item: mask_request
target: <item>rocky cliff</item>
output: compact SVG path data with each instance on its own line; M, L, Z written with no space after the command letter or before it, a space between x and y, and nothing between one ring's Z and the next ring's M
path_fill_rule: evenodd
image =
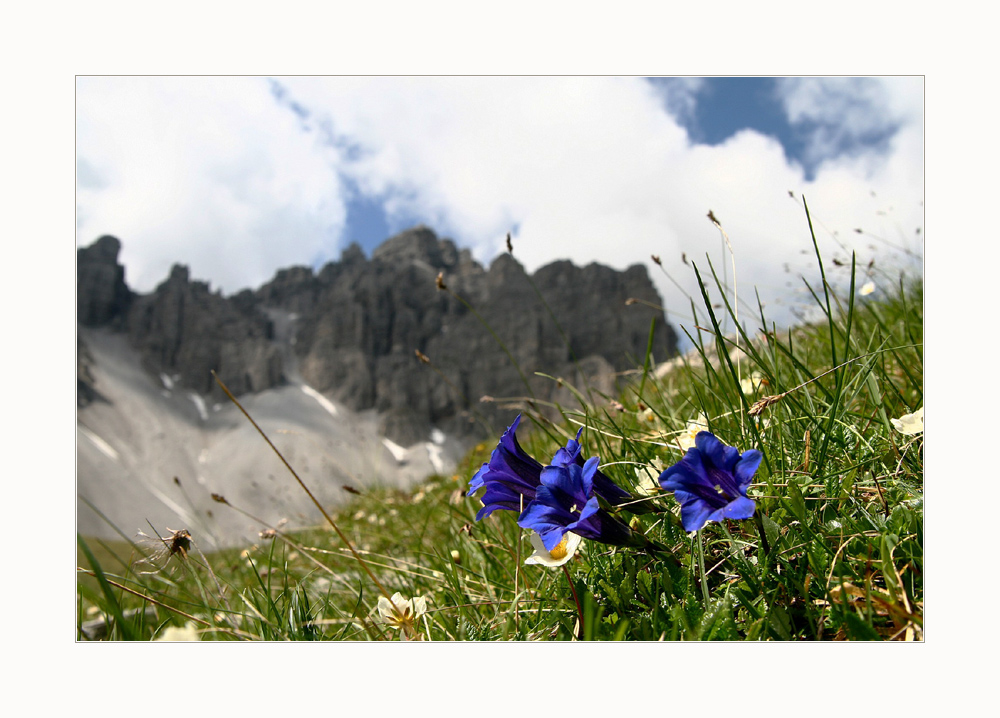
M580 268L567 261L553 262L529 276L510 253L497 257L487 269L424 226L388 238L369 258L354 244L318 272L303 266L283 270L260 289L226 297L211 292L207 284L191 280L187 268L175 265L169 277L149 295L134 295L125 285L123 268L116 262L121 243L107 236L78 251L78 321L88 327L103 326L126 334L148 371L206 395L218 394L209 372L214 369L236 394L271 388L294 377L355 410L374 409L384 418L386 435L403 446L426 440L433 426L458 436L495 430L514 415L501 399L512 397L554 398L560 387L534 373L543 372L608 393L614 390L614 373L635 367L645 354L651 322L655 319L653 354L660 362L676 352L676 335L661 313L640 302L625 305L630 297L657 305L661 302L643 266L620 272L595 264ZM100 392L86 377L86 361L79 361L82 402ZM287 336L291 351L282 353L275 331ZM485 395L502 401L480 402Z

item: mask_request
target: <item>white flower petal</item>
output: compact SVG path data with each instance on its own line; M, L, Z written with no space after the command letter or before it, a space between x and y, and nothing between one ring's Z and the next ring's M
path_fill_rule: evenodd
M871 294L875 291L875 286L874 282L869 281L860 288L859 293L862 296L866 296Z
M169 626L154 640L165 642L188 641L200 641L194 622L188 621L184 627Z
M740 381L741 388L744 394L753 393L757 391L763 382L763 375L758 371L753 371L749 378L745 378Z
M890 421L896 430L905 435L915 435L923 432L923 407L912 413L904 415L898 419L892 418Z
M695 437L699 432L708 430L708 418L703 412L693 420L688 421L684 432L676 440L680 448L684 451L695 446Z
M417 597L412 600L414 611L414 618L416 618L423 614L427 612L427 603L425 597L421 596L422 597Z
M558 567L563 565L571 559L577 550L583 538L571 532L567 532L564 536L564 543L557 547L555 551L556 556L546 550L540 536L536 533L532 533L529 537L535 552L524 561L528 565L535 564L550 567Z
M636 480L636 493L643 496L652 496L660 493L660 487L657 481L657 477L661 474L664 468L662 462L658 458L654 458L649 465L642 465L638 466L634 469Z
M383 596L379 596L377 606L378 612L383 619L391 618L395 616L395 609L393 604Z

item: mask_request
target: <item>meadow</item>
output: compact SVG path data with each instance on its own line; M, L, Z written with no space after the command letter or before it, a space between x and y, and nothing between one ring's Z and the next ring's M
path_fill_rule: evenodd
M923 281L893 268L823 256L806 209L819 282L803 281L812 302L810 320L782 331L768 321L763 306L737 298L735 270L707 258L689 263L701 292L691 298L688 339L694 349L664 365L639 356L619 395L609 397L586 386L568 386L577 400L573 405L545 405L529 398L496 398L520 412L519 421L473 449L451 476L433 476L409 492L374 487L332 512L317 504L315 528L292 532L261 524L260 540L252 546L208 554L199 550L197 537L178 532L107 542L78 537L77 624L78 640L536 640L923 641ZM217 496L218 508L253 518L254 509ZM289 464L287 479L310 491Z

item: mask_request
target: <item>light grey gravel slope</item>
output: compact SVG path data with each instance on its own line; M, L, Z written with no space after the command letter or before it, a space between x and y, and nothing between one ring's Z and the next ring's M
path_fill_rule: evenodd
M264 440L230 401L209 404L167 376L157 381L141 368L139 360L122 335L80 327L79 332L95 361L91 369L100 398L77 412L77 529L82 535L115 538L119 531L131 537L140 531L187 528L203 550L253 541L264 526L211 499L213 491L272 526L284 518L293 527L319 524L322 516ZM304 385L293 370L288 384L239 399L324 506L331 507L349 498L345 484L361 490L376 484L407 487L433 473L450 473L465 447L435 431L436 440L404 448L392 444L379 432L379 417L372 412L353 413Z

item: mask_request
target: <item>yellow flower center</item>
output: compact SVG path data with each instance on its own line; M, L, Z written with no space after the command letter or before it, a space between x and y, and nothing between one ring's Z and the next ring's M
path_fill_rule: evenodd
M552 558L558 560L564 558L567 554L568 534L564 534L559 544L556 546L549 552Z

